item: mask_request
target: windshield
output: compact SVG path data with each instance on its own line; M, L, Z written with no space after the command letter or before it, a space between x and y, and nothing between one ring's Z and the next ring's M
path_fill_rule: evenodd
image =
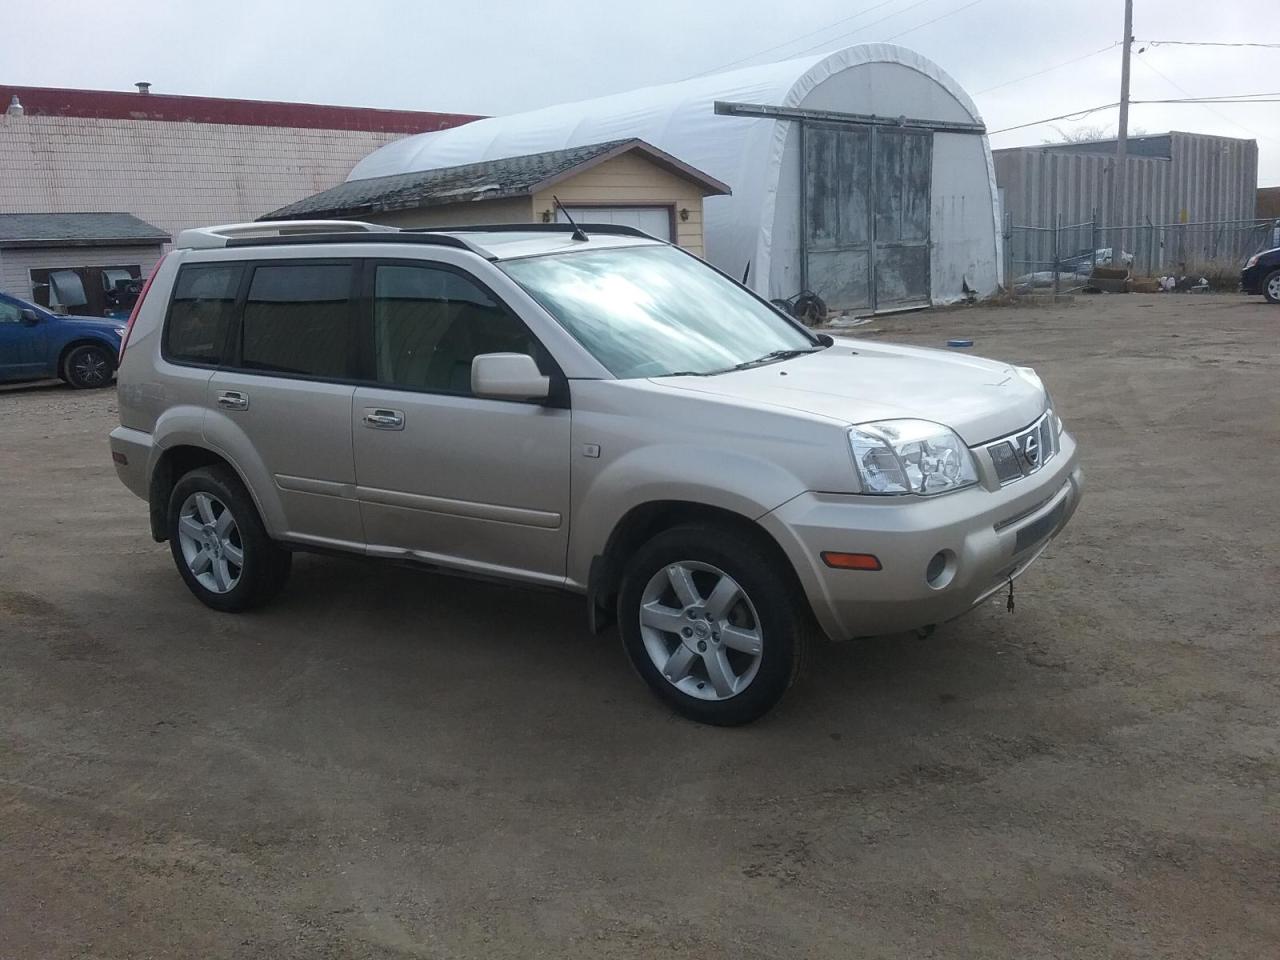
M654 245L593 250L511 260L500 265L616 377L625 379L680 374L706 374L720 372L777 354L815 349L815 342L751 294L695 258L671 247Z

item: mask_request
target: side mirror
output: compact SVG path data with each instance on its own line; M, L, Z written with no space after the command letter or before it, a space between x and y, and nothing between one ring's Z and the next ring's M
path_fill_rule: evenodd
M824 347L829 347L834 345L834 338L827 334L816 334L817 341Z
M40 316L36 311L30 308L23 308L21 311L21 319L23 324L29 326L37 325L40 321Z
M476 396L499 399L522 400L544 399L548 397L550 388L549 378L541 374L534 359L527 354L511 353L493 353L474 356L472 361L471 376L471 390Z

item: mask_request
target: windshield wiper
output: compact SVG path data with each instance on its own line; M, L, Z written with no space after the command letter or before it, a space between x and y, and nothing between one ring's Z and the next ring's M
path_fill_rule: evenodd
M811 348L801 349L783 349L773 351L755 359L741 362L728 369L735 370L740 370L777 361L792 359L801 355L818 352L827 348L823 346L816 346Z

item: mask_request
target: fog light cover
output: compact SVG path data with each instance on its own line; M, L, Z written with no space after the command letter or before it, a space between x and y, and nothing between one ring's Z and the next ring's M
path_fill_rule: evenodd
M850 430L850 443L861 480L863 493L878 495L933 495L961 489L977 483L977 471L972 455L958 435L943 425L922 420L904 419L880 421L858 425Z

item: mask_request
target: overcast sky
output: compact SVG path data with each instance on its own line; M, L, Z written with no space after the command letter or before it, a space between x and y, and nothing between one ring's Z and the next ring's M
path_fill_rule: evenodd
M858 42L890 40L915 49L937 62L973 95L991 130L1118 100L1120 48L1086 56L1120 40L1123 0L631 0L250 0L0 0L6 55L0 79L13 84L130 90L133 81L150 80L155 92L497 114L677 80L741 60L743 65L829 50ZM1280 49L1155 46L1135 54L1133 99L1254 94L1280 92ZM1165 40L1280 43L1280 16L1264 15L1278 0L1136 0L1134 35L1142 41ZM1245 105L1135 105L1130 124L1155 133L1171 129L1253 138L1259 143L1261 184L1280 184L1280 102ZM1058 136L1048 125L993 136L994 147L1040 142ZM1116 125L1114 108L1058 128ZM1027 76L1077 57L1085 58L1035 77Z

